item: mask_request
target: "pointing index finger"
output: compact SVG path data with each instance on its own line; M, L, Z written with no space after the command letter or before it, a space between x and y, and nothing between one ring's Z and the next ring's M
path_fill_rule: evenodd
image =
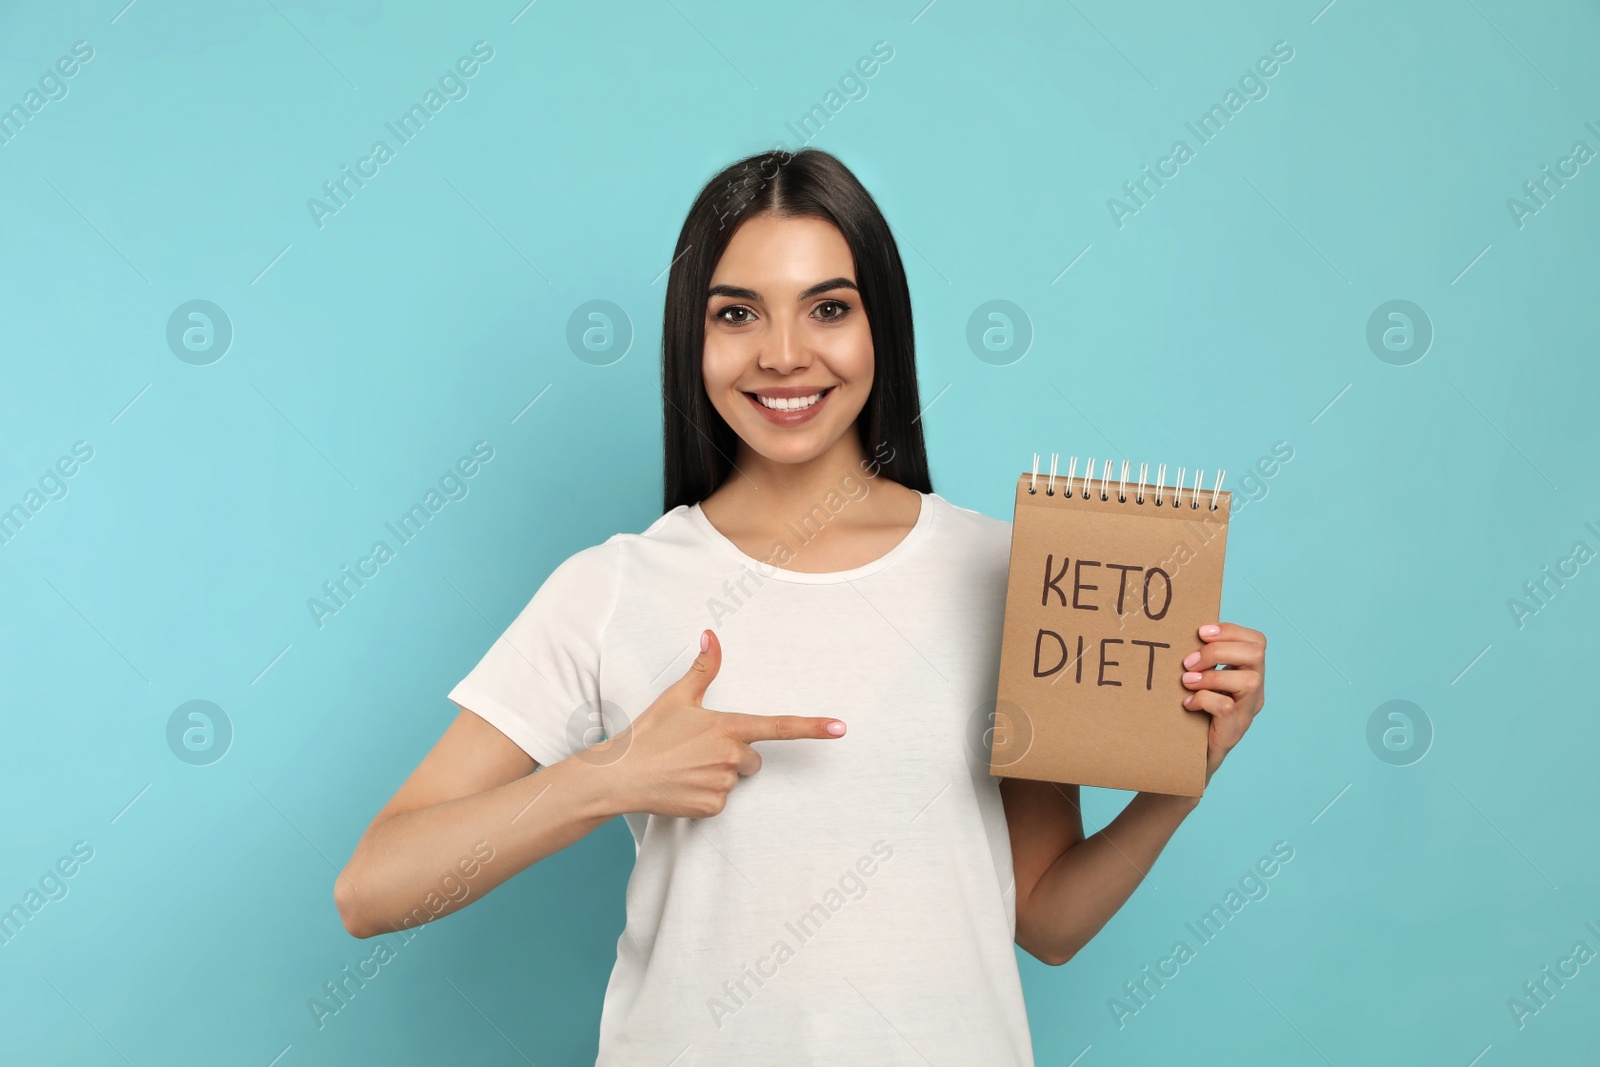
M783 740L807 738L820 738L831 739L845 734L845 724L840 720L824 717L785 715L760 715L732 712L719 712L724 729L734 738L747 743L763 740Z

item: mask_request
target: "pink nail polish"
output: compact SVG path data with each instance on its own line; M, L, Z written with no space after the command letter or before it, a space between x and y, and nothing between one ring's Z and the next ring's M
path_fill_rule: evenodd
M1182 663L1185 668L1192 668L1198 663L1200 656L1200 652L1193 652L1183 659Z
M1220 627L1216 625L1206 625L1201 627L1199 632L1203 636L1208 637L1217 635L1220 631Z
M709 631L702 631L699 645L701 654L707 652L709 649L710 640Z
M1186 672L1182 677L1183 682L1189 684L1196 683L1202 680L1202 674L1195 672Z
M830 734L834 736L842 736L845 732L845 724L840 721L833 721L828 724L825 729Z

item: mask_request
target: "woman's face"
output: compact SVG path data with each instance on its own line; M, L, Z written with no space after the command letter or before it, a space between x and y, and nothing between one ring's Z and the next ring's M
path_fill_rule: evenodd
M842 234L830 221L814 218L782 218L766 213L750 217L736 232L713 272L706 311L703 375L711 403L749 448L774 462L801 463L823 454L851 429L864 404L874 376L874 352L868 320L857 290L853 256Z

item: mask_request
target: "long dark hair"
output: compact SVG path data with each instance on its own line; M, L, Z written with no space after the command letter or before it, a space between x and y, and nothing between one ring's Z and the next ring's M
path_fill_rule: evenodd
M817 149L807 147L794 154L776 149L739 160L715 176L696 197L678 237L667 286L662 339L662 389L664 400L664 510L706 499L731 472L738 437L710 402L703 379L702 366L707 293L714 270L738 226L753 215L768 211L783 217L814 217L827 220L839 229L853 253L858 291L869 320L875 360L874 380L856 425L864 451L880 465L878 472L909 488L930 494L932 490L920 419L910 295L898 249L887 222L867 190L835 156Z

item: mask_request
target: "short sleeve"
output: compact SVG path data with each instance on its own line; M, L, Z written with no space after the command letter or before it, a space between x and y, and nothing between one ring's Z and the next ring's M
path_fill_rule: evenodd
M557 566L479 662L447 695L452 702L490 722L542 766L553 765L586 745L585 730L600 699L599 672L602 641L620 590L621 540L617 537L580 551Z

